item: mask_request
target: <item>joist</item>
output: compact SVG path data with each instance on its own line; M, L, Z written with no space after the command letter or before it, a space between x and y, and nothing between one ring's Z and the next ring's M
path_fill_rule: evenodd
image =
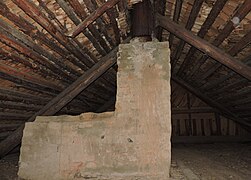
M228 50L228 54L232 56L235 56L243 49L248 45L251 43L251 31L250 31L243 37L242 37L240 41L234 44L234 46L229 49L231 50ZM210 68L206 73L205 71L204 75L200 78L203 79L204 79L210 76L216 71L220 68L222 67L222 65L218 63L216 63L211 67ZM222 82L223 78L224 79L226 78L225 77L221 78L221 79L217 81L217 84ZM233 74L233 72L228 72L231 74ZM208 85L211 87L212 85L213 84Z
M13 0L14 3L24 11L24 12L38 23L53 37L64 47L78 59L84 64L80 67L80 68L84 70L87 70L96 62L88 56L87 56L85 50L84 52L82 47L81 49L76 41L76 40L69 39L60 31L58 29L45 15L46 14L42 13L36 5L30 1L18 0ZM100 79L97 83L100 85L99 88L104 88L108 90L113 91L113 88L109 88L112 83L113 85L113 81L106 76L104 78ZM107 81L103 79L108 79Z
M114 47L115 45L111 39L107 32L108 28L107 24L105 22L105 18L101 15L100 17L95 20L96 26L98 28L94 28L94 31L92 32L105 50L107 52L111 51L110 50L110 48L108 44L110 44L110 46ZM99 8L97 2L92 0L85 0L85 3L86 7L90 13L92 13L97 9ZM114 7L110 8L106 11L106 14L108 14L108 11L112 9ZM94 26L95 27L92 22L88 27ZM105 39L107 39L107 42L110 42L108 43L106 43ZM85 17L81 20L83 20L87 17Z
M220 111L222 115L233 120L238 123L246 126L250 128L251 126L250 126L251 124L247 123L243 120L241 119L233 113L227 108L223 106L217 102L213 100L209 97L207 96L203 93L193 87L192 86L181 79L173 76L172 79L173 80L182 87L186 89L193 94L212 107Z
M251 0L245 0L242 4L233 15L233 18L234 18L238 19L239 23L235 25L233 19L230 19L229 20L223 29L217 36L212 43L213 45L217 47L221 45L221 44L229 35L239 24L246 16L250 11L251 9ZM202 56L198 61L202 63L201 65L210 57L204 56ZM206 73L206 76L205 73L203 77L204 79L207 78L210 74L211 73ZM202 79L201 75L199 74L197 74L199 78L199 81L203 80Z
M195 0L191 11L185 27L187 30L191 30L194 25L196 19L200 11L202 5L204 1L205 0ZM186 45L185 41L181 40L180 39L178 46L177 44L177 49L176 47L175 52L172 58L173 58L172 62L173 68L174 69L178 60L179 60L182 53L183 49L185 46ZM182 64L180 68L184 67L182 66Z
M155 8L156 8L154 13L158 13L162 15L165 15L166 7L166 5L167 1L165 0L156 0L155 3ZM156 38L160 41L162 41L162 37L163 29L164 28L160 27L155 30L155 34Z
M73 37L73 38L80 34L80 33L92 23L105 12L109 9L111 8L119 2L119 0L109 0L96 10L92 13L83 21L75 28L71 31L67 33L67 36Z
M179 20L182 8L183 0L176 0L175 5L175 7L173 17L173 21L177 23ZM169 37L169 42L171 48L173 45L174 34L173 36L172 32Z
M92 24L88 27L88 31L86 28L83 32L82 30L83 33L89 40L93 45L98 52L103 56L106 54L106 50L103 48L101 44L103 44L104 46L104 40L101 39L103 38L99 36L98 35L96 27L95 28ZM81 21L78 17L76 13L74 13L74 9L73 9L75 6L72 8L64 1L66 0L57 0L57 2L60 6L65 12L68 16L73 22L76 26L81 23ZM85 11L86 10L82 9L82 14L80 15L84 15L83 14ZM81 5L77 8L81 8L82 5ZM85 49L85 51L90 51L87 49ZM81 17L83 16L80 16L81 20L82 19ZM97 37L97 35L98 36L98 40ZM100 40L101 42L98 41Z
M207 18L201 27L197 35L202 38L204 38L207 33L211 27L222 10L228 0L217 0L214 5L212 9L207 17ZM200 67L204 62L205 61L203 57L203 61L195 61L195 62L191 71L186 74L186 76L187 78L193 75ZM191 60L193 56L196 52L198 50L194 47L191 47L184 60L185 63L187 63L183 66L187 66ZM182 75L181 77L183 77Z
M204 40L195 35L191 32L187 30L183 27L177 24L172 21L167 17L157 14L157 25L163 26L162 27L185 41L213 58L224 65L241 75L249 80L251 80L251 67L250 67L239 61L235 59L223 51Z
M90 69L87 71L73 83L67 88L59 94L53 99L43 107L43 108L33 115L27 120L29 122L34 121L36 117L41 115L46 116L52 115L58 112L81 92L108 70L111 67L116 63L116 58L117 48L115 48L115 49L97 63ZM24 126L25 125L21 125L18 129L13 132L13 133L0 143L0 158L4 156L13 149L20 144L22 138L22 134Z

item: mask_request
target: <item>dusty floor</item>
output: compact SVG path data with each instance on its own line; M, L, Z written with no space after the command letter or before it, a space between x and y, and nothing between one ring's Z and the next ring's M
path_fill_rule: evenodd
M172 154L171 179L177 179L181 180L190 179L215 180L225 180L229 179L238 180L245 180L250 179L251 173L251 144L191 144L187 145L177 144L173 145ZM13 180L17 179L18 161L18 154L13 154L15 155L10 155L0 161L0 180Z
M177 163L177 167L173 167L172 170L178 168L180 170L180 164L188 168L196 175L198 179L207 180L225 180L229 179L238 180L246 180L251 179L251 144L194 144L184 145L178 144L173 147L172 151L172 155L173 163ZM181 168L183 173L184 167Z

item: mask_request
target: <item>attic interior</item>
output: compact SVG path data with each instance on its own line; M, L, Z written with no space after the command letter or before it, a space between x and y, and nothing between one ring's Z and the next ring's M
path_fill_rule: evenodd
M251 31L251 0L142 0L96 0L1 0L0 5L0 136L0 179L16 179L18 156L25 122L32 122L38 116L78 115L82 113L91 112L98 113L115 110L115 106L117 86L117 68L116 61L119 44L128 44L131 40L169 42L170 50L171 77L172 147L171 179L248 179L251 174L251 133Z

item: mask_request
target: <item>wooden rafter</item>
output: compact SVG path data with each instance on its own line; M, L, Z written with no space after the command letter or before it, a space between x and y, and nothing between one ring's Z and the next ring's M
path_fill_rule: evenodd
M233 19L230 19L225 26L221 32L220 32L212 43L213 45L217 47L221 45L221 44L229 35L234 29L235 27L239 25L239 24L251 10L251 0L245 0L243 3L237 10L233 15L233 18L237 18L239 22L239 23L235 24L234 25ZM212 72L215 72L209 69L209 72L205 73L203 73L203 78L199 73L198 76L200 81L210 76L211 74L210 72L214 73ZM201 65L206 62L206 60L210 57L206 56L202 56L198 61L202 63Z
M173 21L177 23L180 17L182 7L183 1L184 0L176 0L175 4L175 8L173 17ZM172 32L169 37L169 42L171 48L173 45L174 34L173 36Z
M39 24L54 38L66 49L76 57L81 64L81 67L79 63L78 66L83 70L88 70L96 61L97 63L97 59L92 59L85 50L85 48L81 48L80 44L77 40L69 38L67 38L62 32L64 31L61 31L48 19L44 13L42 13L36 5L30 1L20 0L11 0L19 7L29 16L33 19ZM110 74L110 71L106 76L101 78L97 83L99 88L109 90L107 91L114 92L114 88L111 88L115 86L113 83L116 81L112 81L114 75L116 74L113 70Z
M195 0L191 11L187 22L185 27L187 30L191 30L194 25L196 19L198 15L202 5L204 1L205 0ZM172 63L173 69L175 68L176 64L180 58L181 55L184 47L185 47L185 41L181 40L180 41L176 49L175 48L175 52L172 58Z
M212 99L190 85L183 80L177 77L174 77L173 75L172 80L173 80L182 87L186 89L193 94L199 98L212 107L218 110L222 113L222 115L226 116L226 117L231 119L238 123L246 126L250 128L248 129L251 130L251 123L248 123L244 120L240 118L233 113L228 109L217 102L213 100Z
M165 29L174 34L185 41L198 49L203 52L207 54L224 65L233 70L237 73L241 75L249 80L251 80L251 67L250 67L239 61L227 54L223 51L204 40L195 35L181 26L175 23L168 18L158 14L157 17L157 25L161 26Z
M241 50L251 43L251 31L249 32L238 42L229 50L228 49L228 54L232 56L236 56ZM222 67L222 65L217 63L215 64L211 67L210 68L209 70L205 72L203 76L202 75L201 79L204 79L210 76L216 71L220 68Z
M75 28L71 31L67 33L67 36L74 37L76 37L78 35L93 22L105 12L109 9L111 8L119 2L119 0L109 0L96 10L92 13L83 21Z
M31 117L28 120L28 122L34 121L37 116L42 115L47 116L52 115L59 111L67 104L72 100L81 92L86 88L104 73L111 67L116 63L116 58L117 48L116 48L110 53L104 57L90 69L80 77L73 83L67 88L59 94L36 113ZM0 144L0 157L4 156L18 145L20 144L22 136L24 125L22 125L3 141Z
M201 27L197 35L202 38L204 38L207 33L211 27L222 10L228 0L217 0L214 5L212 9L207 17L207 18ZM185 58L183 62L183 67L187 67L188 64L192 64L193 63L189 63L193 56L197 51L198 50L194 47L191 47ZM186 77L193 75L199 68L203 62L201 61L196 61L193 65L193 67L190 72L186 74ZM182 71L182 69L179 70Z

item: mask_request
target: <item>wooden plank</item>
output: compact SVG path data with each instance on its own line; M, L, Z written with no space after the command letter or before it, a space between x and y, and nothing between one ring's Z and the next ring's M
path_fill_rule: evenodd
M48 19L44 13L40 11L38 7L32 2L31 1L19 0L13 0L14 3L20 8L30 17L46 30L53 37L63 46L70 52L80 60L84 63L83 64L81 68L84 70L86 70L93 65L93 60L87 57L86 53L81 49L78 46L76 42L74 44L74 41L69 39Z
M225 116L237 122L250 128L251 126L251 124L246 122L244 119L241 119L238 117L228 109L217 102L211 99L205 95L205 94L194 88L189 84L182 80L176 77L172 76L172 80L173 80L178 84L189 91L190 92L196 96L209 105L217 109Z
M116 6L113 6L113 7L107 10L106 13L108 16L110 20L110 23L106 23L106 20L104 16L102 16L96 20L97 25L99 26L100 30L104 35L105 37L112 47L118 46L120 42L120 31L116 18L118 18L119 14L117 10ZM108 29L110 29L110 24L111 22L114 33L115 39L115 43L110 33L109 35L108 33ZM91 0L92 3L94 8L93 9L91 12L95 11L99 7L96 1ZM107 1L105 0L101 0L102 3L104 3ZM93 7L91 6L87 6L88 8ZM119 7L119 2L118 5ZM87 2L86 0L85 2Z
M237 54L244 48L251 43L251 31L249 31L245 36L241 38L241 40L234 45L228 52L231 56L235 56ZM228 74L227 75L220 78L212 82L209 83L211 84L204 85L203 88L208 89L214 88L216 86L226 80L232 77L235 73L233 72L228 72ZM205 71L205 75L202 76L201 79L202 80L210 76L216 71L220 68L224 66L220 65L222 64L216 63L206 72ZM245 61L244 63L246 63Z
M195 0L191 11L185 27L187 30L191 30L194 25L196 19L198 15L202 5L204 1L205 0ZM181 40L180 41L176 49L173 57L171 57L175 59L172 62L172 68L174 69L176 65L176 64L180 58L181 55L184 47L185 47L186 44L185 41ZM180 68L181 68L178 72L179 75L180 71L181 70L183 70L183 62L185 61L183 61Z
M250 143L251 141L251 136L247 134L243 135L244 134L237 136L173 136L171 140L173 144L174 143L183 143L181 144L188 143L188 144L190 143L194 144L195 143L203 144L208 143L241 143L239 142L246 143Z
M250 67L235 59L223 51L204 40L195 35L181 26L177 24L172 21L167 17L162 16L158 14L157 17L157 24L161 26L167 30L171 32L188 43L197 48L201 51L207 54L224 65L241 75L249 80L251 80L251 67Z
M167 4L166 0L156 0L155 3L154 8L155 6L154 13L154 14L158 13L162 15L165 15L166 7L166 2ZM162 37L163 29L162 27L158 27L157 29L156 27L155 34L154 32L156 38L161 42L162 41Z
M80 33L99 17L109 9L111 8L119 2L119 0L109 0L100 7L95 11L92 13L83 21L75 28L71 31L67 33L67 36L73 37L73 38L80 34Z
M79 66L81 69L86 70L90 68L97 60L90 57L87 51L88 49L85 47L80 45L82 44L77 41L78 40L67 38L62 32L66 30L67 29L61 29L61 30L56 27L55 24L50 21L46 16L34 3L30 1L20 0L13 0L14 3L19 7L30 17L39 24L54 38L73 55L82 63L82 66ZM106 74L106 76L101 78L97 83L98 84L100 89L105 89L113 93L114 91L115 83L109 75L109 78ZM113 75L115 75L115 72L113 72Z
M179 108L172 108L172 114L189 114L194 113L192 114L197 113L195 114L200 113L213 113L218 111L212 108L197 108L187 109L181 108L183 109Z
M97 113L99 113L107 111L107 108L108 110L111 106L115 106L116 98L115 96L112 97L108 100L110 101L108 101L99 108L96 112Z
M27 120L30 121L34 121L37 116L42 115L47 116L52 115L59 111L67 104L73 99L81 92L98 78L104 73L112 66L116 63L116 58L117 48L103 58L90 69L87 71L73 83L67 88L48 103L40 110ZM0 143L0 155L1 159L4 156L13 149L20 144L22 138L22 134L24 126L25 125L22 125L9 136L4 140Z
M239 24L245 17L250 11L251 9L251 0L246 0L243 3L237 10L232 17L238 19L239 23L235 24L234 23L233 19L230 19L227 23L225 27L223 29L218 35L212 43L213 45L217 47L224 41L226 37L228 37L230 33L234 30L235 27L239 25ZM211 74L209 73L205 73L204 72L203 77L199 75L199 81L206 78ZM206 61L208 57L202 57L203 59L203 61L199 60L199 61L204 62ZM209 71L213 71L211 70L209 69Z
M204 126L205 136L210 136L211 134L210 127L210 123L208 118L205 118L204 121ZM207 117L206 115L205 117Z
M173 21L176 22L180 21L179 20L180 15L182 7L183 1L184 0L176 0L175 5L174 13L173 17ZM169 37L169 42L171 48L173 45L174 34L173 36L172 32Z
M21 124L0 124L0 132L11 131L13 131L17 129Z
M89 40L100 54L103 56L107 53L103 48L100 43L94 36L98 34L96 33L97 29L95 28L90 24L89 28L90 32L86 29L85 28L82 32ZM72 8L64 1L66 0L58 0L56 1L68 16L73 22L76 26L80 24L81 22L82 21L78 18L76 13L78 13L77 9L75 10L76 9L72 9L76 7L75 6ZM80 10L81 14L80 18L84 18L83 16L86 14L84 9ZM86 48L85 47L85 51L87 51L89 55L90 54L88 49ZM71 1L69 1L70 5L74 5L73 4ZM79 9L83 6L81 5L77 7ZM65 32L67 32L66 30ZM74 4L75 5L75 2Z
M234 18L238 18L239 22L239 23L235 24L234 23L233 19L230 19L227 23L225 27L223 29L219 35L218 33L218 35L213 42L213 45L218 46L222 43L227 36L232 32L235 27L239 25L239 24L246 15L250 12L251 8L251 0L245 0L243 3L234 14L232 17Z
M211 27L213 23L214 23L216 18L217 18L224 6L228 0L217 0L214 4L212 9L211 10L202 26L197 35L202 38L204 38L206 34ZM184 63L186 63L182 66L187 66L191 60L191 59L196 52L198 50L194 47L191 47L188 52L184 60ZM200 66L200 61L196 61L194 65L193 63L193 68L192 68L190 73L188 74L192 74L197 71ZM180 76L183 77L185 76Z

